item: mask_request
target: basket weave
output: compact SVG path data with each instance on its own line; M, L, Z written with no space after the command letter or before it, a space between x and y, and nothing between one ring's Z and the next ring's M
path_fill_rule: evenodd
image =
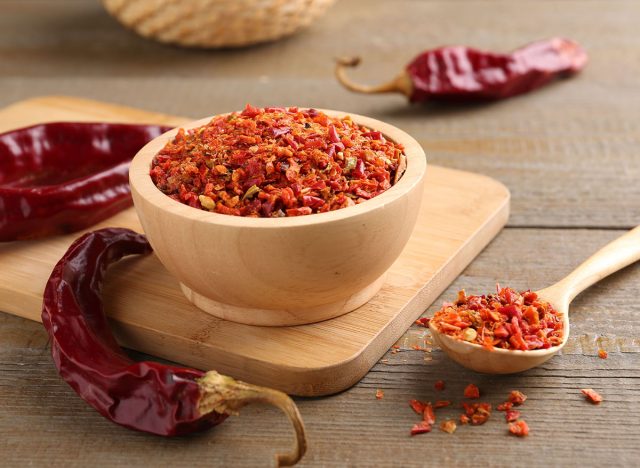
M125 26L145 37L163 42L193 47L239 47L277 39L289 35L306 26L324 13L335 0L102 0L106 10Z

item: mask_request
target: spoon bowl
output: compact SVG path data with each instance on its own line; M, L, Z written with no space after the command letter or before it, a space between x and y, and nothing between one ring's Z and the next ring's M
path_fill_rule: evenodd
M624 235L605 246L558 283L537 292L539 298L550 303L563 317L563 339L562 344L548 348L526 351L501 349L497 348L490 350L481 345L460 340L441 333L431 320L429 325L434 341L453 360L463 366L477 372L492 374L510 374L524 371L542 364L559 352L567 343L570 331L569 306L572 300L581 292L607 276L635 262L640 260L640 225Z

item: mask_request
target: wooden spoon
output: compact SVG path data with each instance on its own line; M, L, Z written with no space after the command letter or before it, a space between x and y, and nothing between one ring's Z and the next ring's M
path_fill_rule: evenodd
M561 344L547 349L525 351L498 349L490 350L480 345L453 338L436 330L432 322L429 326L434 340L454 361L474 371L495 374L506 374L520 372L542 364L563 348L567 342L569 335L569 304L580 293L592 285L609 275L635 262L640 260L640 225L624 235L602 248L563 279L551 286L537 292L540 298L550 303L563 315L564 327L564 336Z

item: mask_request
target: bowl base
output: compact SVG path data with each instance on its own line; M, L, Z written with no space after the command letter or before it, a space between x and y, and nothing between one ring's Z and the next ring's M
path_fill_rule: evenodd
M365 304L380 290L386 278L386 272L375 281L359 291L344 299L334 302L304 309L299 308L288 310L280 310L240 307L212 300L194 291L182 283L180 283L181 290L190 302L200 309L218 318L249 325L268 326L289 326L313 323L337 317L352 311Z

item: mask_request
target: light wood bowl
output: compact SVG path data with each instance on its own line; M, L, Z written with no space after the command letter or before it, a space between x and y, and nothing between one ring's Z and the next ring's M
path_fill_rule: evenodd
M102 0L105 9L122 24L142 36L162 42L191 47L215 48L222 47L240 47L277 39L292 34L309 25L324 13L336 0Z
M144 230L160 261L178 280L187 298L199 308L217 317L247 324L273 326L305 324L332 318L353 310L366 303L380 288L384 281L385 272L398 257L409 238L416 221L422 196L426 165L425 153L416 140L397 128L385 123L349 113L355 122L382 132L387 138L404 145L407 158L407 169L399 181L387 191L361 204L326 213L287 218L249 218L213 213L187 206L168 197L155 186L149 174L153 158L167 142L175 136L177 128L147 143L133 159L130 170L130 181L134 204ZM210 117L187 124L182 128L189 129L208 124ZM330 116L341 117L348 115L342 112L322 110Z

